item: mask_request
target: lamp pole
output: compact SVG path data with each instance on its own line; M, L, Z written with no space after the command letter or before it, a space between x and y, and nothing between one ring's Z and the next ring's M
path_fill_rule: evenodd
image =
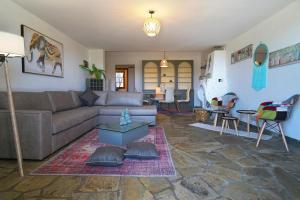
M9 75L9 71L6 58L4 55L0 55L0 61L3 62L4 62L4 67L6 83L8 96L9 107L11 118L12 125L13 131L14 140L16 153L18 163L19 171L20 176L22 177L24 176L22 159L22 155L20 142L17 124L15 110L13 99L10 82Z

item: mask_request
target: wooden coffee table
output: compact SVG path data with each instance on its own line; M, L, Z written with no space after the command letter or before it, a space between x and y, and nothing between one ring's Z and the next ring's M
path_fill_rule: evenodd
M148 125L152 124L150 122L133 122L127 125L120 126L119 123L109 123L98 125L99 126L95 127L99 129L99 139L101 143L106 143L119 146L125 146L130 143L147 135L148 133Z

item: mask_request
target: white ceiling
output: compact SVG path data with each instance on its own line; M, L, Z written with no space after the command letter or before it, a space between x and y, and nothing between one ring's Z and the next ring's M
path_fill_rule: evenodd
M38 16L80 43L89 48L102 48L109 51L137 51L141 50L148 51L162 50L179 51L188 51L203 50L212 46L221 45L249 29L256 24L270 16L293 1L294 0L50 0L46 1L42 0L12 0L16 3ZM144 19L149 16L148 10L153 8L156 12L154 16L160 20L162 25L160 34L154 38L150 38L145 35L142 29Z

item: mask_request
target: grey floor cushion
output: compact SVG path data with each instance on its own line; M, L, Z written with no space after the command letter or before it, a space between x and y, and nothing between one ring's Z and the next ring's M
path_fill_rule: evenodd
M159 153L156 149L155 145L151 143L143 142L136 142L129 145L128 144L128 148L125 154L123 155L127 158L142 159L152 159L159 158Z
M89 158L86 162L87 165L94 166L102 166L113 167L118 166L123 164L124 154L125 150L121 148L113 146L109 146L105 147L100 147L96 149L96 150Z

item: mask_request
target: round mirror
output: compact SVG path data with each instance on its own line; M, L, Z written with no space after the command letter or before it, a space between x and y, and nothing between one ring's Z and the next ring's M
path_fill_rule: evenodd
M256 66L260 66L264 64L266 62L268 55L268 49L266 45L264 44L260 44L256 49L254 53L254 63Z

